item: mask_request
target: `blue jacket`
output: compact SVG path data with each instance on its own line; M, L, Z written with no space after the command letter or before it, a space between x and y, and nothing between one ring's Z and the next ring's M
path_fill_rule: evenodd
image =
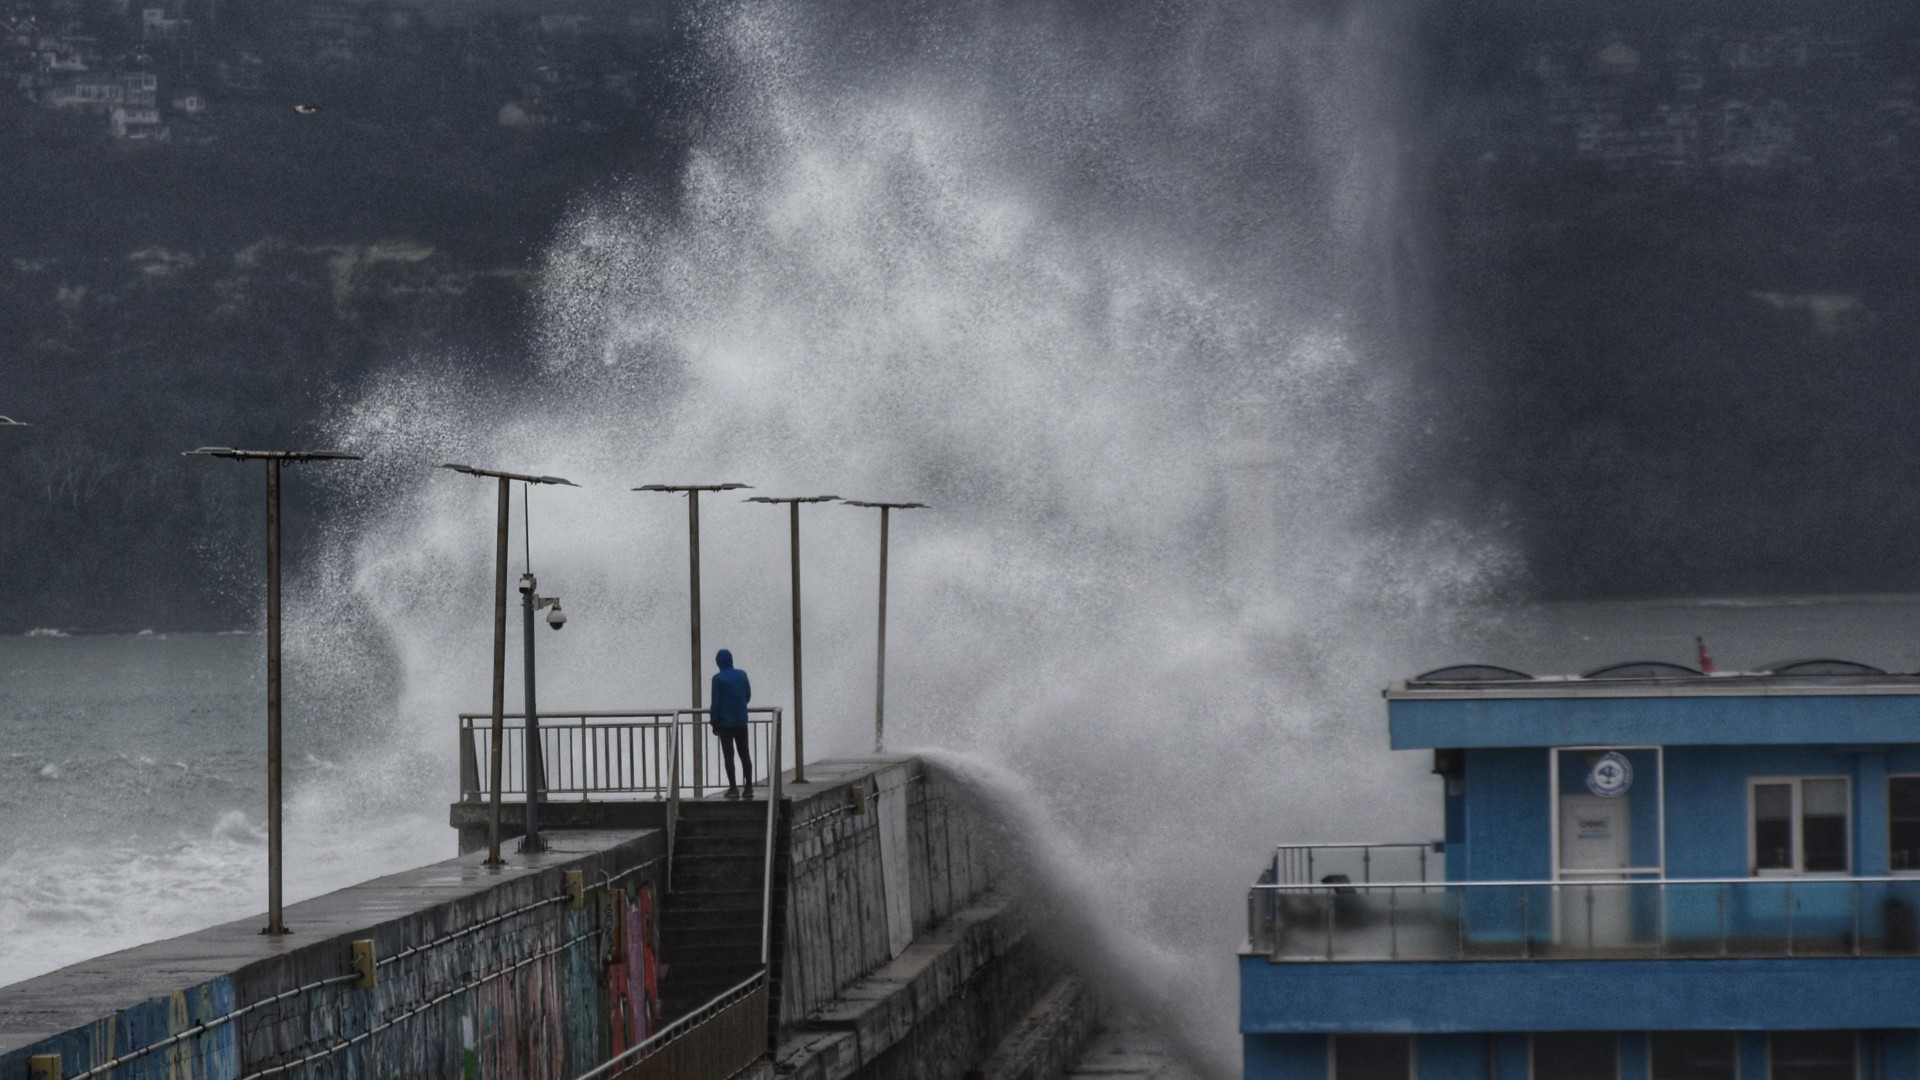
M710 723L717 728L745 728L748 724L748 706L751 695L750 684L746 672L734 667L731 652L722 648L715 657L719 670L712 676L710 699Z

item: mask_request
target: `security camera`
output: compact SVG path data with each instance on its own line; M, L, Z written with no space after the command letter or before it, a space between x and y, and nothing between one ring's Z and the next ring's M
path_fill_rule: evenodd
M518 590L523 593L529 593L534 591L537 586L537 581L533 574L529 573L524 573L519 580Z
M556 598L546 621L556 631L564 627L567 621L567 617Z

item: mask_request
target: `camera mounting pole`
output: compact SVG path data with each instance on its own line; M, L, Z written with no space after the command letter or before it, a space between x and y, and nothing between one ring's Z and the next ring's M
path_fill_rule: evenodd
M507 574L511 482L518 481L526 485L547 484L579 487L570 481L556 476L543 476L482 469L462 464L448 463L439 467L470 475L494 478L498 480L498 511L496 537L495 599L492 682L492 721L489 758L490 776L489 855L484 865L496 868L505 864L500 854L500 821L504 732L505 657Z

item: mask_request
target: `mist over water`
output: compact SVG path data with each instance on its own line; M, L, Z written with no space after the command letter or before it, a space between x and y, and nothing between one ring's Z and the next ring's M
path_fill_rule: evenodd
M338 430L386 463L446 460L565 476L586 487L532 493L532 565L574 618L563 635L540 633L542 706L554 709L678 703L687 697L684 501L627 491L640 483L746 481L763 493L925 500L935 509L894 515L888 748L965 752L1002 792L1028 792L1021 820L1048 833L1040 862L1121 936L1180 1033L1220 1071L1237 1061L1232 954L1242 935L1240 891L1280 837L1425 835L1428 806L1381 793L1423 789L1425 763L1390 759L1373 689L1403 669L1410 643L1483 586L1501 559L1443 525L1398 523L1382 504L1402 449L1404 347L1390 311L1405 250L1395 146L1393 60L1402 28L1376 10L1293 12L1269 5L819 7L750 2L701 8L696 145L675 198L611 190L586 201L548 257L536 377L517 387L479 385L452 360L425 358L369 389ZM484 707L493 486L450 474L427 481L372 463L350 477L374 493L339 575L402 657L402 715L424 754L450 758L452 713ZM869 510L804 509L809 754L865 753L871 745L876 521ZM786 512L710 495L701 501L705 648L732 648L764 703L790 702Z

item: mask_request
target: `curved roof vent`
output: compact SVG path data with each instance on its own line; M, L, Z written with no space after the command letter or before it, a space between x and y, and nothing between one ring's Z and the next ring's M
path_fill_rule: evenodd
M1633 661L1611 665L1582 674L1582 679L1636 679L1691 678L1704 677L1701 671L1681 665L1658 661Z
M1888 674L1883 670L1863 663L1834 659L1806 659L1774 664L1762 669L1766 674L1782 676L1878 676Z
M1416 676L1413 681L1418 682L1475 682L1529 680L1534 679L1532 675L1503 667L1484 664L1464 664L1435 669Z

